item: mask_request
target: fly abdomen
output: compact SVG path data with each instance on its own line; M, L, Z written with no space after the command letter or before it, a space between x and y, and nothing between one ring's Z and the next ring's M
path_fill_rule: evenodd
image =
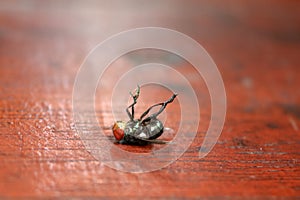
M162 122L159 120L155 118L156 119L151 119L147 125L145 125L145 127L148 131L150 135L149 134L149 139L155 139L162 135L164 127L163 126Z

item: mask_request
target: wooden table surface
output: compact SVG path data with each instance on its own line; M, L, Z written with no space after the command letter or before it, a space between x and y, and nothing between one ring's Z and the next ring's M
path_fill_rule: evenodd
M300 197L300 191L300 81L300 2L296 0L252 1L153 1L81 1L17 1L1 0L0 5L0 182L0 198L19 197L27 198L40 197L94 197L111 198L115 197L179 199L191 197L211 198L224 196L229 197L255 197L259 198L284 197ZM87 151L74 127L72 111L72 92L76 74L84 58L93 47L108 37L121 31L144 26L156 26L170 28L186 34L198 41L209 53L217 65L222 75L227 95L227 112L225 124L221 135L215 147L206 157L198 159L198 152L209 118L205 111L196 137L192 145L178 160L166 167L157 171L137 174L121 172L108 167L96 159ZM158 146L136 147L115 145L133 152L153 151ZM99 102L98 112L102 114L110 111L104 107L107 102ZM193 79L193 73L185 73L196 89L202 90ZM179 120L177 115L172 115L174 121ZM141 94L151 97L147 91ZM107 125L113 119L108 117ZM182 66L183 73L188 69ZM119 65L126 65L123 60ZM113 72L110 80L115 78ZM155 100L149 99L147 104ZM176 108L175 104L169 111ZM203 105L207 103L204 98Z

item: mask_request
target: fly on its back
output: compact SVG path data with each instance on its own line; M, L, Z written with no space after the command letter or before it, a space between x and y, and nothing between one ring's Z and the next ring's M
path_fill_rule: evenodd
M164 102L155 104L150 107L141 115L139 119L134 119L134 107L137 102L140 92L140 87L138 86L136 90L134 96L130 91L130 94L133 99L133 103L127 107L126 111L130 119L128 122L121 121L117 121L113 126L113 133L117 141L121 144L144 145L151 143L155 143L164 144L165 142L161 140L155 139L162 135L164 128L162 122L156 117L161 113L162 113L168 104L173 102L177 95L178 94L173 94L171 98ZM146 117L152 108L160 106L158 112L152 114Z

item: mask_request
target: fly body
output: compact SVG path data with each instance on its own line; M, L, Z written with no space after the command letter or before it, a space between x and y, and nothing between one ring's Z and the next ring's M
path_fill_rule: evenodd
M127 107L126 111L130 119L128 122L118 121L114 124L113 129L113 133L117 141L122 144L145 145L151 143L166 143L163 141L155 139L163 134L164 127L161 121L157 117L166 107L170 103L176 98L177 94L173 94L171 98L164 102L156 104L150 107L141 115L139 119L134 119L134 106L137 102L139 96L140 90L139 85L134 96L131 92L130 94L134 101L131 105ZM157 112L146 117L149 114L150 110L160 105L160 109Z

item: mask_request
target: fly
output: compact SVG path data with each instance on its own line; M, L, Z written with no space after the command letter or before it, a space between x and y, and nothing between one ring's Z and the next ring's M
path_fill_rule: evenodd
M168 104L173 102L177 95L178 94L173 94L167 101L160 103L155 104L150 107L141 115L139 119L134 119L134 107L137 102L140 92L140 88L138 85L134 95L130 91L130 95L133 99L133 103L127 107L126 111L130 119L128 122L122 121L118 121L114 123L112 130L115 137L118 143L122 144L141 145L145 145L150 143L154 143L163 144L167 142L160 140L155 139L163 135L164 127L161 121L156 117L161 113L162 113ZM158 112L152 114L146 117L152 108L160 106ZM131 113L130 111L131 108Z

